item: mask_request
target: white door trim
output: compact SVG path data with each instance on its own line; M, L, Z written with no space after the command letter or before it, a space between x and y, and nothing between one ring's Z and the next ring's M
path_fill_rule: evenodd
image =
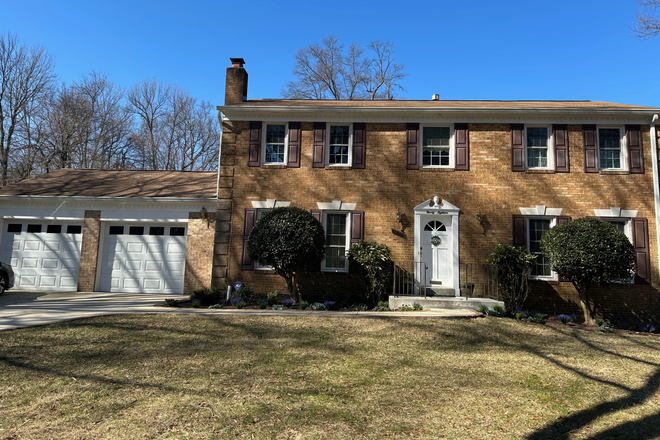
M414 224L414 261L420 262L419 253L421 246L422 228L426 223L420 218L430 216L451 216L452 220L452 225L451 229L452 237L452 246L451 253L453 261L452 267L453 269L453 285L445 287L454 289L456 298L460 296L459 243L459 217L460 209L445 200L440 201L439 197L435 196L433 199L429 199L414 208L415 219ZM420 279L415 280L419 286Z

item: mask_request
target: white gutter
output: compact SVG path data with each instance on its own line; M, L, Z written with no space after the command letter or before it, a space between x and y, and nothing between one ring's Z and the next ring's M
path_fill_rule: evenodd
M658 114L654 114L650 126L651 147L652 159L653 184L654 188L655 216L656 227L657 251L660 256L660 182L658 164L658 148L657 143L656 128L655 124L658 119Z

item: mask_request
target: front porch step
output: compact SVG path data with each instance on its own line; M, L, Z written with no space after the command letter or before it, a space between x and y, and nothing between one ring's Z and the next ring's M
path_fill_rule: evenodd
M455 290L452 288L442 287L438 285L432 285L427 287L426 288L426 292L427 296L436 297L450 297L455 298Z
M496 305L504 306L503 302L488 298L471 297L471 298L460 297L436 296L432 297L416 296L389 296L389 308L395 309L405 305L411 305L415 302L419 304L424 308L435 309L471 309L478 310L481 305L485 305L491 309Z

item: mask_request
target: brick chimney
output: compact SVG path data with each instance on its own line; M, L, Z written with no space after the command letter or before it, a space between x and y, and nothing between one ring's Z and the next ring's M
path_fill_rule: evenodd
M243 58L230 58L232 65L231 67L227 68L225 92L225 105L229 105L239 103L247 100L248 75L243 66L245 62Z

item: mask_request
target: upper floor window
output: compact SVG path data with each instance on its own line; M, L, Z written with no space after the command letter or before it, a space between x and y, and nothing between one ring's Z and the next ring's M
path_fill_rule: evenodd
M626 170L625 151L625 142L622 134L623 130L619 128L598 128L598 144L599 164L600 170Z
M352 140L351 125L334 125L328 124L327 133L328 131L327 154L326 161L328 165L352 165L352 147L351 142Z
M263 152L262 156L264 160L263 164L276 164L283 165L286 163L287 149L287 124L272 124L268 123L264 125L264 139Z
M452 145L452 128L448 126L422 126L421 147L421 164L425 167L446 167L450 168L454 166L454 157Z
M526 152L526 167L529 169L548 169L552 167L551 140L551 131L550 127L544 126L540 127L528 126L526 129L526 138L525 142Z

